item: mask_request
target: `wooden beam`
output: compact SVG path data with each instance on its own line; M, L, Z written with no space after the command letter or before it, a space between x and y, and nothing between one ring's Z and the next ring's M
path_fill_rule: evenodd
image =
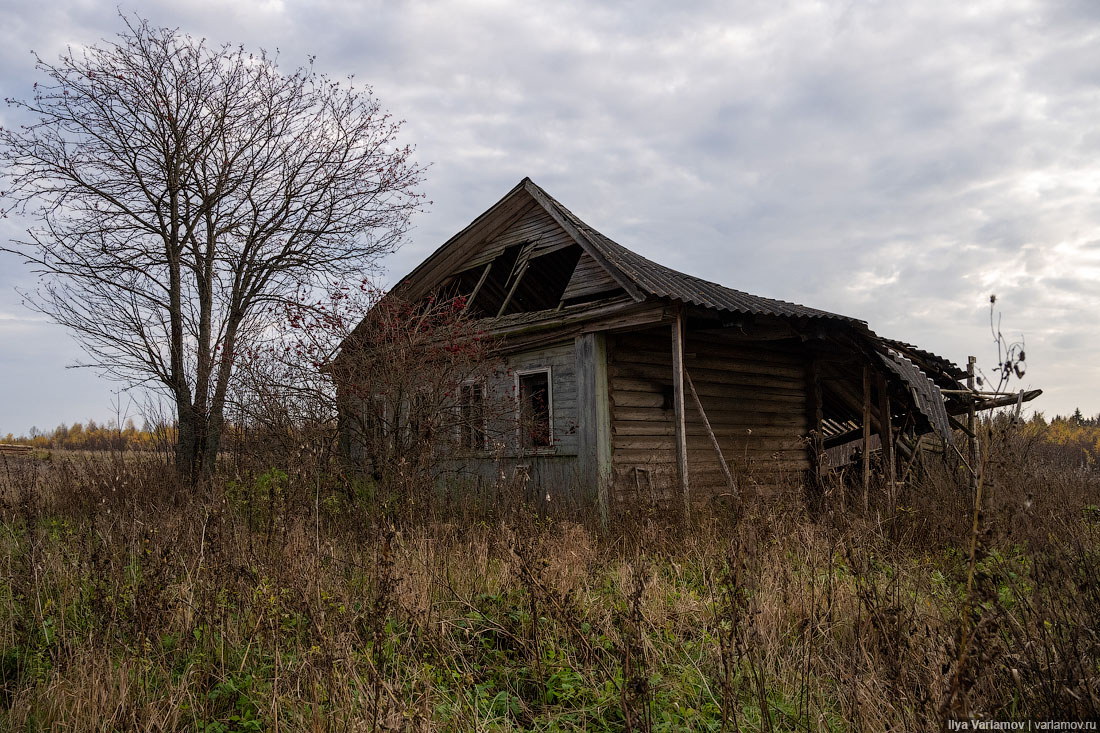
M479 216L464 229L450 238L410 273L400 280L395 290L404 285L404 297L414 300L428 292L438 279L453 271L475 252L477 247L505 229L520 218L537 203L520 192L524 190L524 182L521 182L495 204Z
M825 384L833 395L836 397L858 416L863 413L863 396L858 392L858 388L850 388L846 382L841 380L826 380ZM872 410L871 417L871 428L872 432L881 432L881 425L879 424L878 415Z
M911 471L922 450L923 450L922 445L924 439L923 435L917 437L915 443L913 444L912 451L901 477L901 482L903 485L907 481Z
M503 315L529 266L529 257L534 245L532 244L526 244L520 252L516 262L510 275L511 285L503 302L497 314L497 318Z
M601 332L577 335L575 343L575 362L577 383L578 427L578 472L585 489L594 494L600 513L601 524L606 528L609 520L610 488L612 461L612 451L607 366L606 335Z
M681 310L677 311L672 327L672 364L675 447L678 481L683 499L685 518L690 515L690 496L685 416L684 371L684 322Z
M526 190L531 197L541 205L550 215L589 255L593 257L624 290L635 300L639 302L644 300L645 296L631 279L616 266L607 260L591 241L559 212L555 206L534 183L526 180Z
M706 432L710 439L729 489L736 500L740 499L737 485L724 458L720 445L710 423L690 376L684 369L684 378L690 391Z
M862 449L862 469L863 509L866 514L869 510L870 468L870 451L869 446L871 434L871 423L870 366L865 364L862 371L863 402L862 407L863 444Z
M482 287L487 279L490 271L492 267L493 261L490 261L485 267L474 289L466 302L466 309L469 309L473 304Z

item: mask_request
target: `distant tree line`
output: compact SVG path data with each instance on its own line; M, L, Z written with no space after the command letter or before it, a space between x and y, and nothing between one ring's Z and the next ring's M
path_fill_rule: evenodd
M1079 408L1074 413L1067 416L1057 415L1048 421L1042 412L1034 414L1025 425L1025 429L1044 443L1069 449L1083 459L1094 462L1100 460L1100 414L1090 417L1085 417Z
M17 436L10 432L0 438L1 443L29 445L41 450L80 450L103 451L117 450L138 451L154 450L175 439L175 428L170 426L157 426L146 423L139 429L132 419L127 419L121 427L111 422L98 423L94 420L89 420L85 423L76 422L71 425L61 424L52 430L42 431L35 427L30 428L29 434Z

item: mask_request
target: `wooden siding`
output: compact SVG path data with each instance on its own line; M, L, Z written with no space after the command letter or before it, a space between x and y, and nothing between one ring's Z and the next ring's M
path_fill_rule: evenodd
M618 284L597 261L585 252L579 260L563 295L562 300L567 301L610 292L622 289Z
M533 204L528 210L505 229L486 242L477 254L462 266L463 270L483 266L503 252L507 247L518 244L531 243L535 245L531 254L533 258L558 249L576 244L575 240L559 226L545 209Z
M604 524L608 522L609 504L609 485L611 466L610 408L608 391L606 333L585 333L577 337L575 343L575 363L577 388L578 428L577 434L578 442L577 474L588 496L596 500Z
M684 361L728 464L745 491L771 493L811 467L804 436L808 433L805 364L799 343L783 341L756 342L687 333ZM674 437L671 332L667 326L609 337L609 374L612 429L612 485L615 501L668 501L677 499L676 458ZM728 491L715 451L693 401L685 409L690 487L693 499Z
M519 454L514 419L490 426L490 435L503 436L504 447L493 446L484 454L440 461L439 471L453 480L468 480L471 486L487 489L500 481L501 476L512 477L516 470L525 471L528 477L527 488L531 496L544 502L546 494L570 502L591 502L590 487L578 474L578 405L574 340L543 348L511 354L506 357L506 369L488 385L491 399L510 401L514 399L516 372L549 367L551 371L553 446Z
M508 372L493 387L500 394L510 394L514 389L516 372L549 367L551 371L551 387L553 447L553 454L576 456L578 451L578 408L574 341L570 341L531 351L509 355L506 359Z

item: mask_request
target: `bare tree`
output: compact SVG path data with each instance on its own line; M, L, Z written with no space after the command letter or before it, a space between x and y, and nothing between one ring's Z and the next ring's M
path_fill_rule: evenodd
M270 330L268 341L245 352L232 394L250 432L267 436L271 442L287 441L285 448L310 443L328 446L343 442L343 453L386 486L428 488L435 473L454 456L489 456L507 436L516 434L514 396L490 389L500 380L505 365L496 353L498 342L481 331L481 325L470 317L462 297L433 296L412 304L395 293L386 294L363 281L358 285L334 285L321 299L303 288L297 299L281 304L280 328Z
M37 59L37 69L46 76L29 101L6 100L33 121L17 129L0 129L0 159L6 166L6 208L35 218L27 239L8 245L44 276L39 290L28 298L35 307L72 331L90 358L89 365L128 384L158 386L174 402L178 424L176 467L181 477L194 481L213 468L223 432L225 401L237 354L265 325L260 314L304 283L329 283L361 274L399 244L423 198L415 191L424 171L396 141L400 123L383 112L370 90L331 80L308 66L284 74L273 57L230 46L213 47L178 31L124 18L125 28L116 41L64 53L56 64Z

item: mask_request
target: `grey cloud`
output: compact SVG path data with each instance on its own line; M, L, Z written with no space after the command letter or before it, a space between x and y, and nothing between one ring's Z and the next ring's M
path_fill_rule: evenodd
M388 110L407 121L405 137L432 166L425 191L436 204L418 220L407 245L386 262L392 282L528 174L611 238L672 266L735 287L867 318L872 328L961 360L969 353L989 355L988 294L1002 295L1007 318L1036 345L1033 383L1082 386L1048 393L1052 411L1065 412L1083 394L1100 410L1100 395L1083 383L1087 368L1039 357L1058 338L1074 339L1095 362L1100 345L1090 314L1098 307L1096 274L1065 258L1096 251L1100 214L1093 202L1100 175L1096 160L1100 49L1091 41L1100 26L1096 3L990 4L973 13L957 3L671 3L654 0L625 6L558 3L537 6L436 3L287 2L283 11L217 3L158 3L145 12L158 21L218 40L279 49L284 66L295 66L314 52L320 69L371 84ZM94 41L117 28L113 5L95 4L32 11L13 4L0 56L3 95L25 94L30 76L25 46L55 55L66 41ZM25 274L0 273L0 287L27 280ZM1055 246L1077 240L1081 246L1056 257ZM0 292L0 312L12 309L10 296Z

